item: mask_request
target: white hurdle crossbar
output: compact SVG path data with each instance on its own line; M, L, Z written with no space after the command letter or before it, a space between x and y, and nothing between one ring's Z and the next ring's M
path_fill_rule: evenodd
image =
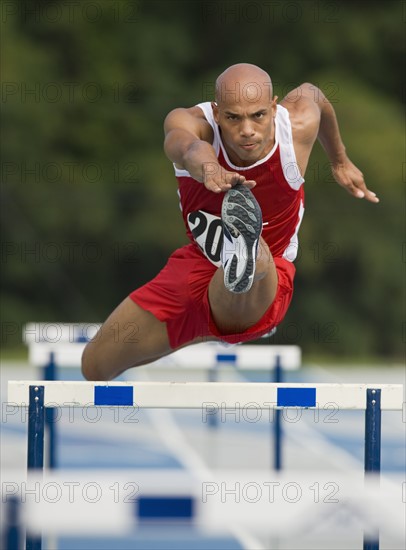
M229 346L220 342L207 342L183 349L159 360L150 363L149 367L164 367L211 369L218 355L222 356L221 361L231 363L239 370L264 370L273 368L276 356L280 357L283 370L294 370L301 367L301 351L299 346L291 345L282 346L260 345ZM49 360L50 353L54 353L54 361L58 366L67 367L80 367L82 352L87 342L97 335L98 330L103 327L101 323L31 322L23 326L22 337L23 343L27 344L29 349L29 361L32 366L44 366Z
M44 407L129 406L147 408L171 408L200 409L220 407L271 409L288 407L317 408L321 409L333 404L340 410L366 410L367 406L366 390L371 389L382 390L381 410L402 410L403 396L403 386L399 384L376 384L286 383L282 384L247 382L92 382L70 381L9 381L8 392L8 402L20 406L29 406L30 398L29 390L33 387L42 387L44 391Z
M207 379L211 382L217 381L220 367L231 367L239 372L254 371L269 371L271 381L278 383L283 382L283 371L298 370L301 366L301 347L293 345L288 346L266 345L240 345L230 346L217 342L206 342L184 348L147 365L148 370L160 370L166 373L172 369L180 370L207 370ZM43 380L58 380L57 367L67 367L80 368L81 359L89 334L93 337L101 325L79 323L75 324L59 323L53 324L29 323L23 333L23 338L28 344L30 365L43 368ZM46 416L46 424L49 435L48 443L49 449L48 457L50 467L55 468L57 462L55 412L49 409ZM279 471L282 467L282 419L279 411L276 410L274 428L274 468ZM214 414L209 417L208 427L215 428L218 424L218 416Z
M237 370L245 371L252 370L270 370L275 367L276 358L279 357L283 370L298 370L301 365L301 350L299 346L247 345L227 346L220 343L213 342L211 343L202 343L184 348L149 364L147 368L158 368L169 369L173 367L177 369L200 369L207 370L212 368L218 362L234 365ZM38 367L46 366L49 362L51 352L56 366L65 367L80 367L82 354L87 343L81 342L29 342L29 361L30 365Z
M323 408L333 403L339 410L365 410L365 472L379 474L380 470L381 435L381 410L403 410L403 386L392 384L301 384L194 382L141 382L137 383L123 382L82 382L10 381L8 388L8 405L12 405L29 408L27 465L29 470L43 470L45 409L51 407L71 407L118 406L152 408L185 408L213 410L219 407L232 408L278 409L287 407L308 408ZM370 540L365 534L364 541L364 550L379 550L379 535ZM33 538L27 537L27 550L40 550L42 542L39 537Z
M373 477L365 481L358 473L307 472L273 473L268 471L233 470L210 472L188 472L170 469L164 470L72 470L33 473L27 481L22 472L4 472L2 482L2 502L8 506L22 503L19 521L9 522L9 530L25 526L32 534L57 535L131 535L140 527L172 526L191 525L205 530L231 534L235 524L256 534L302 537L313 525L318 537L324 530L324 536L341 536L344 512L347 517L346 530L363 529L372 533L377 528L384 529L397 540L402 541L404 536L404 505L398 497L403 480L402 476L381 479L380 483ZM315 499L312 490L304 490L316 484L339 498ZM14 550L20 546L10 544L1 546L6 550ZM285 490L289 487L294 489L292 499ZM234 497L227 498L233 487Z

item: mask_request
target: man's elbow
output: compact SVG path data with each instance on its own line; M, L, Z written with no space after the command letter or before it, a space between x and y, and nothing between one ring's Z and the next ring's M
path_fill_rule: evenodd
M188 161L189 157L194 157L196 149L197 151L201 144L201 140L186 130L180 129L174 129L166 135L164 143L164 151L168 158L173 162L179 165L185 165Z
M185 157L188 147L183 138L183 134L182 130L177 129L173 129L166 134L164 142L164 151L169 160L174 163L179 165L183 165Z

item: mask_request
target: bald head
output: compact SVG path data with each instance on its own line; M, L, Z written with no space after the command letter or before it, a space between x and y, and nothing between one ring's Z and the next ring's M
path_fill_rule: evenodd
M215 96L215 100L218 105L222 107L227 105L245 102L254 103L259 101L271 103L273 98L272 82L269 74L257 66L246 63L240 63L231 66L218 76L216 81Z

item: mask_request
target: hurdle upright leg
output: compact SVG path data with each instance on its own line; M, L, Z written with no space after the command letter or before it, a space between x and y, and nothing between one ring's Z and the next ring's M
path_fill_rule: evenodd
M282 411L279 409L275 409L274 414L274 469L279 472L282 468L282 428L281 424L282 420ZM281 383L283 379L281 360L280 356L278 355L275 360L274 377L274 383Z
M208 381L213 383L218 381L218 368L220 359L218 358L220 357L217 353L215 363L211 365L210 370L209 368L207 377ZM219 420L218 415L218 411L213 411L215 412L208 417L208 424L209 428L214 429L218 428Z
M56 468L56 444L57 440L56 427L57 411L55 407L50 407L45 410L45 422L48 432L48 467L52 469ZM44 380L52 381L57 379L56 373L55 352L50 352L48 361L43 370L44 376Z
M3 542L5 550L21 550L21 535L20 512L21 502L19 502L19 498L15 496L12 496L7 498L6 509L6 525Z
M43 470L44 464L44 425L45 421L44 400L44 386L29 386L29 393L28 443L28 459L27 464L28 470L28 474L36 470ZM41 550L42 546L42 539L41 535L32 536L27 533L26 538L26 550Z
M365 454L364 458L365 464L365 475L373 474L380 475L381 465L381 389L367 389L367 403L365 415ZM379 530L372 537L365 535L364 540L363 550L379 550Z

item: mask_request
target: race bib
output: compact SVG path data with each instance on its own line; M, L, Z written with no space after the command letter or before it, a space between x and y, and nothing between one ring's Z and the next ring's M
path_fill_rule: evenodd
M200 210L188 213L187 220L189 228L197 244L209 261L219 268L221 265L220 256L223 243L223 232L221 218Z

